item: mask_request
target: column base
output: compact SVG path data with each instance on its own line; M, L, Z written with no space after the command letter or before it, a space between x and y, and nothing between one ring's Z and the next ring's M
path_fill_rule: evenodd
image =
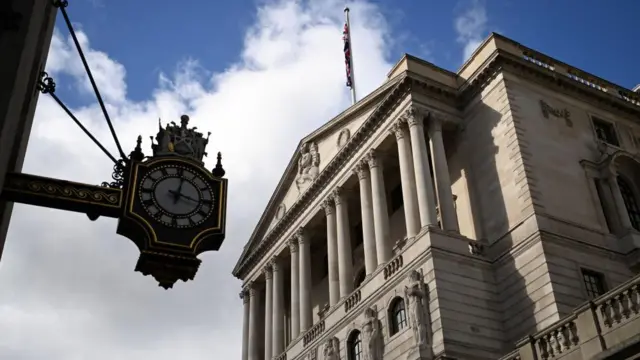
M429 360L433 359L433 357L432 350L430 346L421 346L423 347L413 346L409 351L407 355L406 360Z

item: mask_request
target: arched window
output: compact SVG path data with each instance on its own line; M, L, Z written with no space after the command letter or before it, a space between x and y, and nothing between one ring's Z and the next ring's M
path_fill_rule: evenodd
M391 336L397 333L401 330L407 326L407 319L405 307L404 299L398 297L393 300L389 309L389 320L390 322L389 327Z
M366 273L364 268L357 273L357 274L354 281L354 289L358 288L364 281L366 277Z
M362 346L360 331L354 330L350 335L348 339L347 344L348 360L362 360L363 356L362 354L363 350L363 344Z
M624 179L618 175L617 180L623 200L625 206L629 216L633 228L640 231L640 208L638 207L638 203L629 183Z

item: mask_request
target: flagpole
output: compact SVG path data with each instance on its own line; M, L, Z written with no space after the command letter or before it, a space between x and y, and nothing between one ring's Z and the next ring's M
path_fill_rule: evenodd
M352 42L351 33L351 29L349 17L349 8L345 7L344 11L345 15L345 20L347 27L347 35L349 40L350 54L350 59L351 81L351 88L350 86L351 91L352 105L354 105L357 100L356 95L355 74L354 67Z

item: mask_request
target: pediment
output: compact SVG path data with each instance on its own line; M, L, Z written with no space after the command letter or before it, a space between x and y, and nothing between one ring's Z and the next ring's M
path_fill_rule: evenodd
M359 129L398 82L401 77L390 80L356 104L301 140L267 207L258 224L238 263L242 262L244 258L267 232L276 225L315 179L334 158Z

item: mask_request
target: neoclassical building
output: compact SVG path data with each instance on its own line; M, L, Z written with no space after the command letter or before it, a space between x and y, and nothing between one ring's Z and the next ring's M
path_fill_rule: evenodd
M241 295L244 305L242 360L340 359L344 360L485 359L626 359L619 354L638 352L640 325L640 278L635 277L640 264L640 95L493 33L455 74L407 54L389 72L387 81L379 88L312 133L302 139L232 273L244 281Z

